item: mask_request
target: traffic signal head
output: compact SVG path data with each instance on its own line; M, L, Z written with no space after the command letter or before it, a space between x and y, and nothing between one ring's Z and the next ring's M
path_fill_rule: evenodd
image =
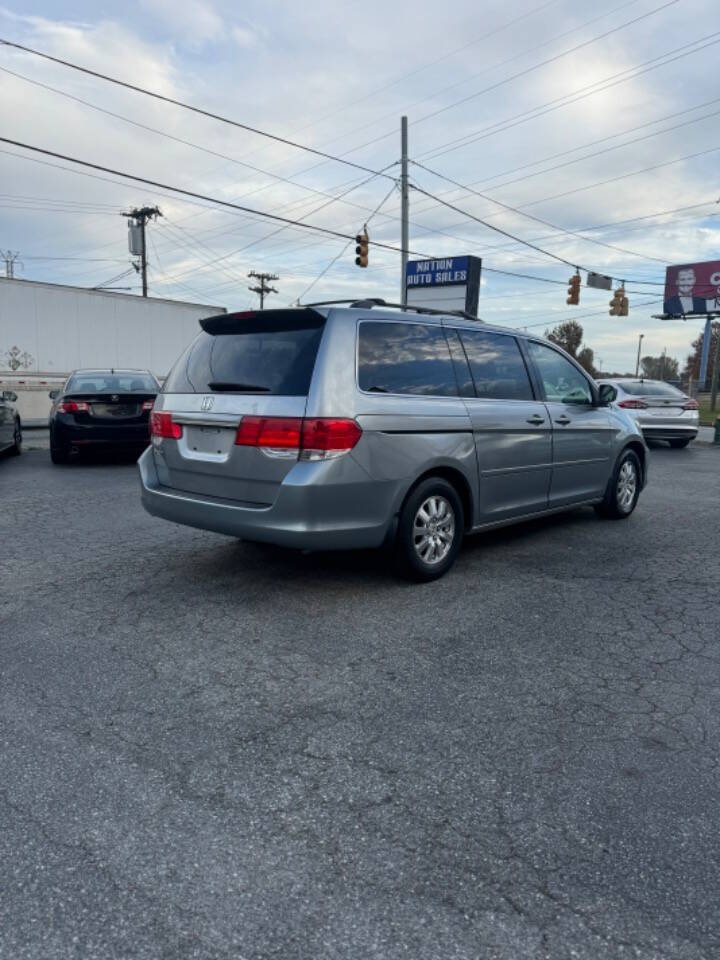
M368 267L369 245L369 238L366 230L361 234L356 235L356 257L355 262L357 266L364 268Z
M619 316L628 316L629 310L629 301L625 294L623 289L623 295L621 299Z
M581 278L578 272L568 279L568 296L565 302L569 305L579 305Z
M625 296L625 291L623 286L616 288L612 299L609 303L610 307L609 314L612 316L626 316L628 302ZM626 311L623 313L623 308Z

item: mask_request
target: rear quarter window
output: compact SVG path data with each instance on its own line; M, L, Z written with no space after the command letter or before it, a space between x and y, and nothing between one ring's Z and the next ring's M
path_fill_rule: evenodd
M365 392L427 396L458 396L458 388L452 359L444 331L440 326L388 321L362 321L359 326L358 341L358 386Z

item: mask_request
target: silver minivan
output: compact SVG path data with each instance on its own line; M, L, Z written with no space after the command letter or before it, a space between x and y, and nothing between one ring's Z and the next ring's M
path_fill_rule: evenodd
M593 505L601 516L628 518L647 479L648 452L637 424L623 411L610 406L617 392L609 385L599 388L572 358L544 339L452 314L396 309L363 300L349 307L331 304L219 315L200 321L201 332L171 370L151 415L151 444L139 460L143 504L149 513L173 521L250 540L312 550L390 546L400 571L416 580L432 580L444 574L455 561L463 535L583 505Z

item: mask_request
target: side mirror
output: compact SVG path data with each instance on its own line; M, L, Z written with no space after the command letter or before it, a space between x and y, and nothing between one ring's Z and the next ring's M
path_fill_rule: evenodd
M617 389L610 384L600 384L598 391L598 402L600 406L607 406L613 402L614 402L617 397Z
M2 395L2 399L9 402L17 402L17 394L12 391L3 391Z
M50 399L54 400L60 395L61 391L57 389L53 390L51 390L48 395Z

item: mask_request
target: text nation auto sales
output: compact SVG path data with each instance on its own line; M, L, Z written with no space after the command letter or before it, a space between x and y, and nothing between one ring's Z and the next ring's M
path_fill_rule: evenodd
M467 283L468 268L455 269L455 262L453 258L440 260L416 261L413 265L415 269L414 273L408 273L407 280L407 286L454 284Z

